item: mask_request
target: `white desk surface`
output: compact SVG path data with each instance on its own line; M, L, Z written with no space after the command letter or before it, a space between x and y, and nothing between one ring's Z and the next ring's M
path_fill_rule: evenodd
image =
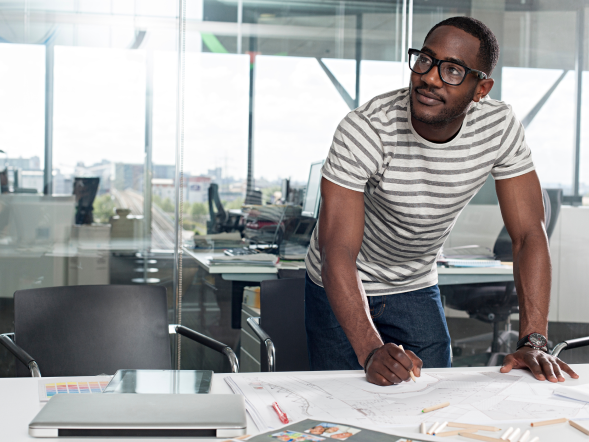
M0 439L4 441L17 442L27 440L36 440L28 435L28 424L43 406L39 401L38 392L38 386L39 378L0 378ZM537 427L533 430L534 436L539 436L541 442L547 442L559 440L566 440L567 442L588 441L589 437L566 424L560 424L551 426ZM228 374L214 374L211 393L222 394L228 394L232 393L223 378ZM107 438L111 441L155 442L171 439L147 438ZM582 378L589 377L589 364L578 364L572 366ZM461 367L460 371L497 371L498 367L482 367L465 368ZM248 434L257 434L258 430L248 414ZM77 442L93 440L99 440L103 438L68 438L67 442ZM416 432L417 428L411 427L397 428L398 432ZM448 437L443 440L459 440L464 441L467 439L456 437ZM265 376L284 375L288 373L264 373ZM425 440L441 440L440 438L420 436ZM225 439L196 439L203 441L221 441ZM326 376L336 373L341 374L345 372L321 372ZM497 426L501 428L511 426L505 422ZM459 370L450 368L451 369L434 369L438 371L446 371ZM259 372L244 375L260 376ZM518 422L517 426L523 429L524 425ZM419 437L415 433L413 437ZM312 372L316 375L320 373Z
M251 267L235 265L219 266L210 267L208 262L210 258L225 256L221 251L215 253L203 251L196 251L184 248L184 251L196 260L203 269L212 274L223 273L277 273L278 268L292 269L305 268L304 262L297 263L291 262L279 263L278 267ZM513 267L504 266L506 267L458 268L437 267L438 274L465 275L509 275L513 274Z

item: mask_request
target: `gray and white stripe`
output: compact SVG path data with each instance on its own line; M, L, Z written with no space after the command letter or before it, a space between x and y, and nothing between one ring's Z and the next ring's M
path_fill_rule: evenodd
M534 169L530 150L526 144L523 127L515 117L511 107L500 101L487 98L471 105L459 134L450 143L434 144L420 137L411 126L408 89L404 88L375 97L364 105L346 115L336 130L331 148L322 171L323 177L343 187L364 193L365 209L365 223L364 238L357 261L357 268L368 295L385 295L410 291L437 284L436 258L463 208L482 186L490 172L497 179L507 179L528 173ZM315 228L306 260L308 274L314 282L321 285L321 261L318 245L318 227Z

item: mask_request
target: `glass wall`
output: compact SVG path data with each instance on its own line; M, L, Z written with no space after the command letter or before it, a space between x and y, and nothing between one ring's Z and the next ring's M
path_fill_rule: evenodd
M589 251L583 204L589 205L589 154L588 115L589 19L584 1L438 0L311 1L183 0L72 1L44 0L0 4L4 19L0 28L0 168L3 172L0 209L0 332L12 331L14 290L38 287L89 284L163 284L168 290L170 323L178 321L230 345L240 354L242 347L241 303L244 286L258 286L266 276L239 278L211 272L205 257L223 250L202 236L215 231L219 218L210 212L209 195L215 194L238 232L253 205L272 203L301 205L311 164L325 158L336 126L346 113L379 94L408 85L407 48L420 48L429 29L444 18L463 14L480 19L495 32L502 50L491 96L510 104L523 125L543 187L562 190L566 198L551 243L554 265L551 325L556 340L589 330L572 305L583 292L580 275L588 269L578 262ZM448 242L451 247L475 243L492 248L502 224L492 186L488 197L472 201ZM490 332L491 324L469 318L467 313L447 309L456 352L484 352L490 344L487 336L471 346L463 339ZM222 357L183 340L181 368L227 369ZM0 348L0 375L14 374L14 361ZM290 196L283 195L285 178L289 180Z

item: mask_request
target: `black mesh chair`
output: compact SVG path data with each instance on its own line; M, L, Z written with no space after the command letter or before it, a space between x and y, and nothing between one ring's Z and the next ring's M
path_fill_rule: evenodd
M440 287L441 294L445 297L446 306L458 310L466 311L470 317L493 325L493 333L465 338L455 341L454 356L460 356L461 345L468 345L473 342L491 338L491 351L487 355L486 365L491 366L501 365L504 356L510 351L510 342L518 339L518 333L511 331L510 320L510 315L519 312L518 300L514 282L474 284L451 285ZM542 189L547 236L550 238L555 227L562 203L562 189ZM493 252L496 258L502 261L513 261L512 241L504 225L494 245ZM501 330L500 326L502 322L507 322L507 330ZM506 352L501 352L502 347L505 347Z
M166 292L165 288L160 286L114 285L97 285L44 288L17 291L14 295L14 333L0 335L0 342L23 364L17 364L17 376L55 376L75 376L113 374L120 369L172 369L170 334L177 333L226 355L234 372L238 372L238 360L229 346L180 325L169 325Z
M247 319L248 324L261 341L261 370L270 372L279 371L308 371L309 367L304 314L304 301L305 279L300 277L295 279L282 279L261 281L260 304L261 317L251 317Z

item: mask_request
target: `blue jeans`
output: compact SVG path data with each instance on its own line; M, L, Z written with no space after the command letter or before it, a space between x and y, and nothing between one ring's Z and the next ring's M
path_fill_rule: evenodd
M381 296L368 296L368 300L372 319L384 342L389 343L402 344L406 350L411 350L422 360L424 368L451 367L450 338L442 306L438 285L404 293ZM331 308L325 290L311 281L307 274L305 292L305 320L310 366L311 370L354 370L362 368L352 347Z

